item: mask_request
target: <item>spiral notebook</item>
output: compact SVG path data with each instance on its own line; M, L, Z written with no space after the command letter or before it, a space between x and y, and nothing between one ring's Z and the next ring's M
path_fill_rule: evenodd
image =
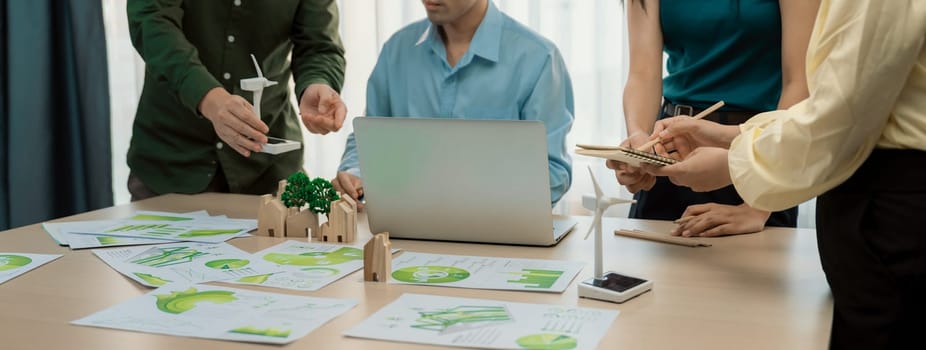
M673 164L677 162L675 159L659 156L655 154L618 146L612 146L577 144L576 154L608 159L623 162L635 167L639 167L643 163L652 164L662 166Z

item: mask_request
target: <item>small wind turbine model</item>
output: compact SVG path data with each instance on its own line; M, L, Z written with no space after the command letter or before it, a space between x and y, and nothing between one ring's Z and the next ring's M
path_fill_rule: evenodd
M590 167L588 167L595 192L594 206L590 204L588 198L583 198L583 205L587 209L595 211L595 217L585 237L586 240L593 230L595 231L595 240L594 277L578 284L578 293L581 297L621 303L652 288L652 281L623 275L613 272L603 273L602 262L602 216L609 207L615 204L636 202L631 200L613 197L605 197Z
M266 79L263 75L260 67L254 55L252 53L250 56L257 72L258 76L253 78L243 79L240 82L241 89L247 91L253 92L253 110L255 115L259 118L261 118L260 110L262 94L263 89L277 84L277 82Z
M262 94L264 88L276 85L277 81L271 81L264 77L261 69L254 55L252 53L250 56L257 72L258 76L253 78L249 78L240 80L240 86L242 90L249 91L253 93L252 105L254 114L260 119L262 114L260 113ZM278 154L294 150L301 148L301 143L294 141L271 137L268 137L268 143L263 145L261 152L273 154Z

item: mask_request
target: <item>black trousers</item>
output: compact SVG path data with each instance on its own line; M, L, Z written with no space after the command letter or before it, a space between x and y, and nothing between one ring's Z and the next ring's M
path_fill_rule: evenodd
M834 301L834 311L830 347L835 349L926 349L926 274L926 230L918 221L926 215L926 152L909 150L876 150L850 179L818 198L817 205L818 244L822 265L831 289Z

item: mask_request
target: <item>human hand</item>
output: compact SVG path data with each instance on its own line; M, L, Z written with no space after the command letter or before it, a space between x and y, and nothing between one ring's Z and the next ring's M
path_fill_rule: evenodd
M311 84L305 90L300 99L300 112L303 123L311 133L324 135L330 132L336 132L342 127L345 119L347 110L345 105L336 91L326 84Z
M695 149L680 162L664 166L659 166L645 163L640 166L647 173L657 176L667 176L671 182L677 185L688 187L697 192L704 192L719 189L731 184L732 180L729 173L728 158L728 149L712 147L700 147Z
M768 219L770 212L752 208L745 204L735 206L712 203L689 206L678 221L680 225L670 233L675 236L694 237L711 237L759 232L764 229L765 224Z
M266 134L270 128L254 114L252 105L242 97L228 93L224 88L219 87L209 90L200 103L198 109L203 116L212 122L217 136L244 157L249 157L252 152L261 152L263 144L268 142Z
M641 190L648 190L652 188L656 181L656 177L626 163L613 160L607 160L606 166L615 171L615 175L619 183L627 188L630 193L635 193ZM642 132L634 132L621 144L622 147L635 148L649 141L648 135Z
M363 208L364 204L359 199L363 194L363 188L362 179L347 172L339 172L336 177L331 181L335 190L354 199L357 203L358 210Z
M656 153L662 156L678 159L684 159L690 152L699 147L711 147L728 148L733 139L739 134L739 127L735 125L725 125L702 119L696 119L686 116L679 116L660 120L656 122L651 138L660 137L662 141L654 146ZM678 154L673 155L676 150Z

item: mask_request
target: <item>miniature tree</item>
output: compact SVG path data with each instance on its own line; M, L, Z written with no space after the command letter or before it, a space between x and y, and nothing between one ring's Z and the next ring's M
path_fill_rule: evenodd
M284 204L288 207L294 207L301 208L305 206L314 213L327 215L330 211L330 203L339 199L339 197L330 182L322 178L317 178L310 180L306 173L298 172L287 178L287 183L284 191L280 197Z
M287 181L285 189L280 196L281 201L288 207L292 207L301 208L307 204L308 190L310 181L307 175L302 172L298 172L289 176L286 181Z
M306 198L309 208L312 212L327 215L330 211L330 207L331 203L339 199L339 197L332 184L328 181L322 178L315 178L309 183L308 190L308 195Z

